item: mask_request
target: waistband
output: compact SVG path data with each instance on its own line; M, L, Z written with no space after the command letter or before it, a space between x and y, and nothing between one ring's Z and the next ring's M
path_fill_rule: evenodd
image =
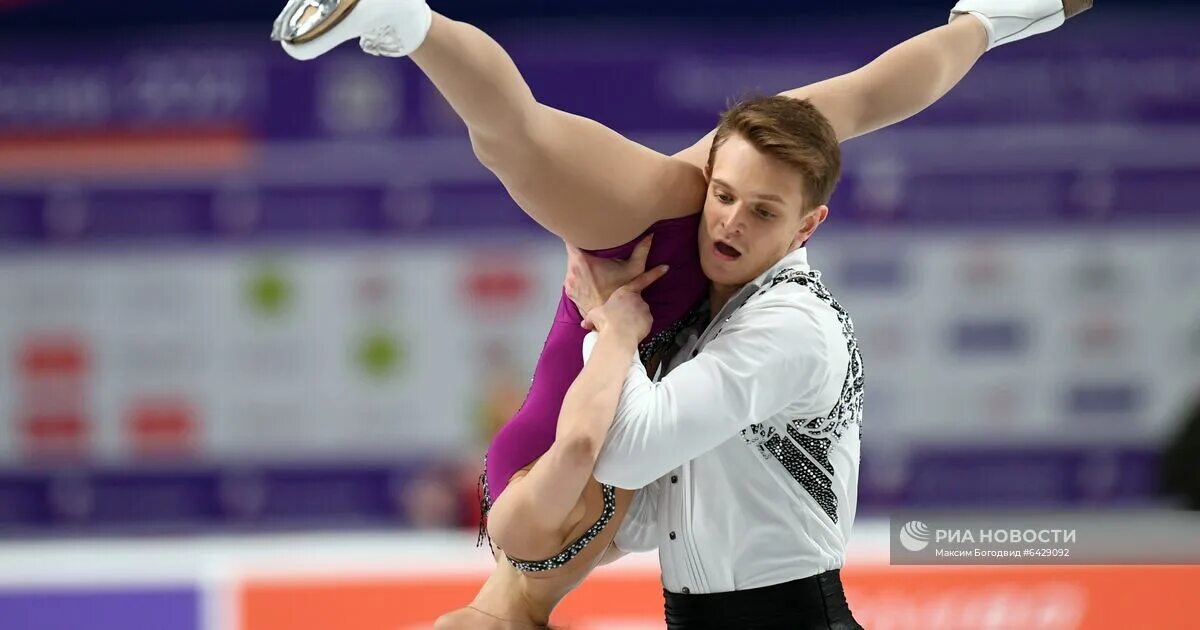
M840 578L840 570L835 569L816 575L770 586L728 592L704 594L683 594L664 591L666 620L669 630L696 630L737 628L746 630L803 629L853 630L863 628L854 619L846 601Z

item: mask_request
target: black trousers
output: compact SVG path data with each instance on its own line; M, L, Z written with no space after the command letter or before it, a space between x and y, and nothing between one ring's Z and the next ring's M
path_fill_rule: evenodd
M776 585L746 590L709 594L681 594L664 591L667 630L861 630L862 626L854 620L845 598L839 570L832 570L821 574Z

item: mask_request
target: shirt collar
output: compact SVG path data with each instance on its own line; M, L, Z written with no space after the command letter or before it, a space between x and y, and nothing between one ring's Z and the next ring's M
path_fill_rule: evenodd
M786 255L774 265L750 282L742 286L729 300L717 314L715 319L726 318L739 308L756 292L768 284L785 268L797 269L801 271L809 271L805 247L800 247Z
M809 271L806 248L802 246L792 251L750 283L757 287L761 287L772 279L781 271L786 268L796 268L802 271Z
M730 317L733 312L738 310L750 297L771 281L784 269L796 269L800 271L809 271L809 254L804 247L797 247L759 276L748 282L730 296L730 301L726 302L713 320ZM712 319L705 324L712 327ZM704 304L708 304L708 300L704 300Z

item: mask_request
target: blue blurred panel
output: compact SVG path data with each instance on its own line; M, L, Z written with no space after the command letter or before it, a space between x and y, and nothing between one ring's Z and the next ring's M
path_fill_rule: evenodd
M258 233L283 236L294 235L323 235L333 237L351 234L371 234L385 231L388 225L382 213L383 191L377 187L344 186L323 187L265 188L259 196L260 216L255 226Z
M896 259L853 259L844 261L839 278L839 285L847 289L874 290L892 289L902 287L905 283L905 273L903 261Z
M31 527L44 526L53 519L48 502L48 480L37 475L18 473L7 473L0 476L0 531L18 527Z
M1131 415L1139 413L1145 398L1144 388L1138 383L1119 382L1115 383L1095 383L1077 384L1069 387L1066 394L1067 400L1067 413L1074 415L1110 414Z
M470 524L476 515L465 510L478 489L458 485L453 468L434 462L400 462L308 463L212 468L81 472L76 475L69 498L60 489L53 513L47 509L50 477L31 473L19 480L0 480L0 535L101 534L123 529L143 532L270 531L317 527L398 527L415 520L406 490L428 479L441 479L454 485L453 523ZM1158 454L1152 449L1127 446L1083 446L1043 447L1026 444L1017 449L967 444L951 446L914 448L899 467L865 448L859 494L860 509L869 512L896 508L1129 506L1150 504L1157 489ZM880 477L879 466L888 466L888 477Z
M952 331L952 349L961 355L1002 354L1012 354L1024 351L1029 343L1028 322L1021 320L997 320L995 321L975 321L961 322L955 325Z
M915 223L986 225L996 226L1060 224L1065 223L1064 208L1067 204L1069 176L1065 173L1050 172L1027 174L1012 174L1001 171L952 174L920 175L912 178L906 188L907 194L901 205L901 217ZM980 171L993 170L983 166Z
M23 536L53 534L87 535L124 531L185 533L218 530L285 530L317 526L400 526L413 519L405 499L406 488L430 477L457 484L454 468L438 462L406 461L402 462L373 462L272 464L157 468L43 470L0 475L0 535ZM454 505L453 523L473 522L474 514L459 513L466 505ZM452 492L467 491L474 497L475 487L453 488Z
M6 193L0 195L0 243L7 241L28 241L41 239L45 235L44 212L45 200L43 195L34 193Z
M211 470L151 471L104 471L91 477L88 484L92 497L87 520L96 525L124 525L169 526L214 523L222 517L218 478Z
M194 587L179 586L141 589L76 589L0 590L0 629L10 630L200 630L200 594Z
M1114 207L1120 209L1120 215L1159 220L1186 220L1197 216L1196 204L1200 197L1200 170L1193 168L1186 169L1174 168L1159 168L1122 171L1117 175Z
M263 471L261 478L266 497L262 507L261 518L278 522L298 523L311 522L355 523L387 521L396 511L393 493L397 490L393 471L384 467L358 466L333 467L317 465L288 468L274 468Z
M933 453L915 460L908 489L908 506L954 505L986 507L1031 506L1046 506L1068 504L1072 497L1070 474L1078 466L1076 453L1004 452L982 452L978 449L964 449L963 451Z
M496 184L433 186L432 191L432 212L429 218L428 227L433 230L452 232L460 230L508 228L523 228L543 230L519 208L500 185Z
M1088 497L1098 503L1135 503L1157 495L1162 491L1161 454L1155 450L1126 448L1121 449L1110 455L1111 460L1103 463L1111 467L1101 475L1094 469L1088 472L1092 474L1077 476L1074 481L1081 490L1080 494ZM1102 483L1095 482L1098 477ZM1108 481L1107 487L1103 482Z
M87 197L88 213L84 231L87 237L99 240L120 239L164 239L193 238L197 235L208 235L214 231L212 211L212 190L121 190L96 190Z
M20 138L55 141L66 139L101 140L130 140L121 133L132 129L155 133L159 139L185 141L189 138L180 132L195 130L220 135L242 131L242 125L228 125L253 119L265 100L261 65L243 57L254 45L250 38L233 47L229 41L205 43L190 46L157 42L143 34L119 38L82 41L68 47L52 44L20 46L7 41L0 66L0 128ZM87 131L87 136L64 135Z
M863 458L859 500L865 510L883 510L900 506L918 508L960 507L997 508L1037 508L1146 506L1152 504L1157 487L1158 454L1149 448L1025 447L1020 450L964 445L938 448L922 447L912 454L899 474L901 480L890 479L880 482L872 470L880 464L866 452Z

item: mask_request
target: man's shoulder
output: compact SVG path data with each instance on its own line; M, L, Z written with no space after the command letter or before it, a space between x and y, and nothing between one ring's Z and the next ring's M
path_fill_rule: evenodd
M787 267L780 270L770 278L765 279L758 291L758 295L801 295L810 294L826 299L831 299L832 297L822 280L822 272L803 266L805 267Z
M820 272L806 268L785 268L770 278L766 279L756 292L745 302L749 312L756 310L777 310L785 312L793 309L795 314L812 313L831 315L839 321L850 316L822 282Z
M822 283L820 272L804 268L785 268L764 282L742 307L741 323L749 329L763 331L780 344L779 350L791 354L798 345L807 349L806 354L812 357L825 356L840 363L846 350L846 339L854 337L853 324L848 313Z

